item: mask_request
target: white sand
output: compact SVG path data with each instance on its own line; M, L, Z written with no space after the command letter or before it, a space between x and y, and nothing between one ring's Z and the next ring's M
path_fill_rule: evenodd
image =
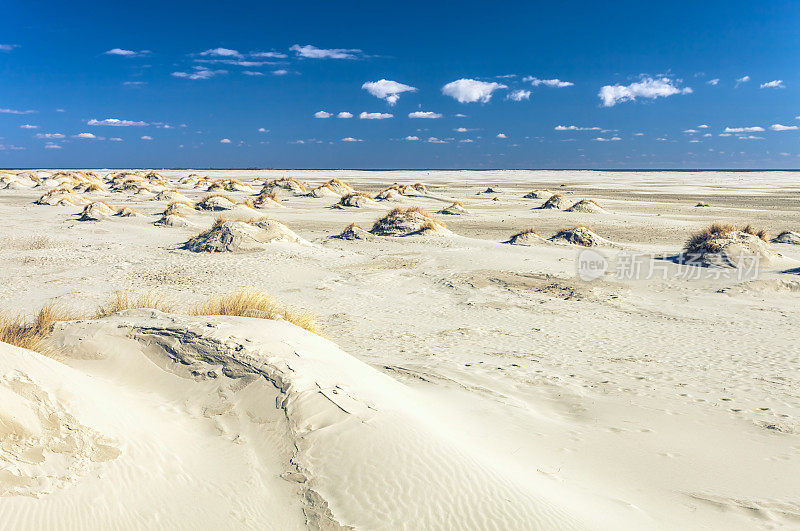
M471 214L445 217L452 235L331 239L353 221L366 228L395 204L380 202L381 209L329 209L339 199L284 195L281 208L269 214L313 245L277 242L251 253L191 253L180 244L213 224L214 213L195 212L190 228L153 226L167 204L126 192L84 194L146 215L78 222L82 207L33 205L46 190L21 185L0 191L1 233L0 308L31 313L45 302L59 302L87 312L121 288L144 294L154 289L186 306L243 287L266 290L288 303L317 313L327 341L286 323L244 318L181 317L140 310L91 321L61 324L52 339L59 361L0 344L0 520L5 528L285 529L348 526L363 529L558 529L793 528L800 524L800 345L800 275L788 272L800 266L800 245L770 243L782 257L754 278L715 277L711 268L700 268L701 278L679 278L682 266L667 260L647 260L665 269L667 279L633 280L610 275L588 283L575 277L577 246L501 244L517 231L533 226L546 239L565 227L585 225L619 247L596 249L612 259L624 251L676 255L691 232L715 221L763 227L773 236L784 230L800 230L800 189L796 175L784 173L444 172L197 172L201 175L252 181L288 175L315 186L335 176L371 194L394 182L426 182L429 192L402 200L433 212L459 199ZM563 192L570 203L592 197L613 215L536 209L544 200L522 198L535 188ZM206 192L177 182L192 171L160 171L180 193L196 201ZM239 201L259 193L258 182L250 192L227 192ZM490 186L499 193L475 195Z

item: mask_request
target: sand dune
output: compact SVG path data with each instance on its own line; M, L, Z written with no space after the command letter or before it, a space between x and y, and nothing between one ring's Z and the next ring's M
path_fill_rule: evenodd
M0 519L3 529L563 529L775 529L796 527L800 519L797 489L800 372L795 334L800 318L800 247L791 243L800 229L796 175L788 173L434 171L70 170L0 170L3 264L0 270L0 320L46 336L51 322L35 312L44 306L61 320L87 314L91 320L58 323L38 354L0 343ZM296 327L290 314L248 307L241 314L272 319L208 315L234 312L213 297L246 289L269 291L289 306L313 311L316 335ZM356 189L377 200L367 208L329 208ZM692 239L703 256L697 263L679 259ZM760 257L757 272L737 267L741 254ZM601 267L597 276L580 275L584 255ZM556 208L538 208L551 190L561 193ZM145 305L196 316L121 309ZM591 196L609 215L588 205L566 210ZM463 200L470 213L442 217ZM208 206L222 210L194 208L211 194L220 194ZM108 299L116 292L129 293L131 304ZM77 221L88 204L94 221Z

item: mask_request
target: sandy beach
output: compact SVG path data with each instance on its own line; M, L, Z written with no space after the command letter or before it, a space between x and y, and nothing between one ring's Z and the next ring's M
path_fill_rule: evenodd
M65 170L0 170L0 239L4 248L0 278L0 307L6 316L31 320L42 306L53 305L77 317L52 323L39 348L31 350L0 343L0 518L4 528L231 529L785 529L800 527L800 345L800 238L800 182L794 172L425 171ZM243 290L265 291L298 315L313 315L314 325L298 326L294 315L213 315L191 310L211 299ZM98 309L119 293L167 303L139 304L95 318ZM726 226L698 241L703 254L694 262L681 254L690 237L715 223Z

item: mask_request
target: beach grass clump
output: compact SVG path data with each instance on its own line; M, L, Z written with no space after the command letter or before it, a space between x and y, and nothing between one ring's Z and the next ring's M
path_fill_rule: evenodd
M293 310L281 304L272 296L262 291L249 289L242 289L232 294L219 297L212 297L207 301L194 307L189 311L190 315L214 315L237 316L284 320L314 333L319 333L314 316L311 312Z

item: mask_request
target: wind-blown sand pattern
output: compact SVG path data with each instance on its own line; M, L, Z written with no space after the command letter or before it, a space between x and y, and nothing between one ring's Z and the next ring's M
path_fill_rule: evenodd
M0 171L0 239L5 253L0 278L0 336L14 342L13 332L38 334L28 350L0 342L0 519L3 529L763 529L794 528L800 521L797 475L800 464L800 354L796 343L800 314L800 249L792 237L800 231L800 188L794 174L736 173L231 171ZM206 301L244 288L267 291L296 313L266 310L223 311ZM588 281L575 273L580 252L606 258L608 271ZM376 199L366 208L330 208L356 189ZM737 276L742 255L758 258L758 275ZM562 194L558 208L539 208L548 190ZM607 214L586 205L566 211L583 198L593 198ZM298 320L304 309L316 315L314 327ZM632 255L643 257L636 275L625 260ZM18 312L17 328L1 329ZM127 296L108 302L121 289Z

